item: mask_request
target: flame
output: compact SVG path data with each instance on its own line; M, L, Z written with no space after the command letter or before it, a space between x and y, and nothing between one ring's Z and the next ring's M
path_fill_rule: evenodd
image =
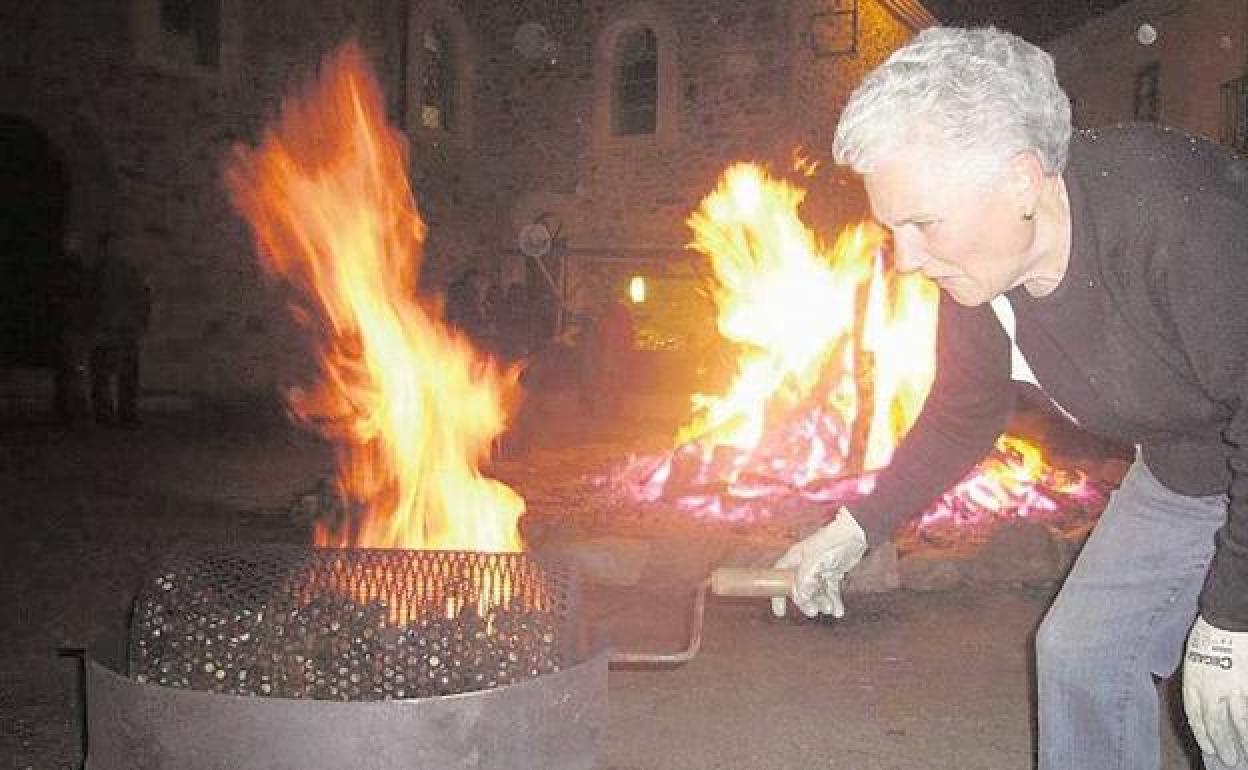
M1095 486L1082 471L1057 469L1049 463L1042 448L1028 440L1017 436L1003 435L997 441L994 449L973 471L947 492L916 521L915 529L921 534L943 526L953 526L971 530L982 529L997 521L1013 518L1043 519L1060 518L1069 502L1085 508L1104 507L1104 491Z
M737 348L735 377L723 394L694 394L691 420L677 435L677 448L662 458L643 458L624 467L620 478L636 498L649 503L663 498L698 516L732 521L770 517L773 503L792 496L819 503L849 502L872 491L876 471L888 464L897 445L916 420L934 377L939 289L920 274L903 274L887 269L883 255L886 232L867 222L847 227L827 250L799 216L804 191L772 178L754 164L742 163L731 166L688 221L696 237L692 246L707 257L714 277L709 291L716 306L718 331ZM1085 508L1103 502L1103 493L1078 472L1056 470L1046 462L1039 447L1021 438L1003 435L995 451L928 511L918 524L920 531L951 522L969 529L1004 517L1061 517L1061 505L1069 501Z
M809 157L804 149L800 147L795 147L792 154L792 169L796 172L808 177L812 177L818 172L819 162Z
M525 503L513 490L478 471L508 419L503 404L515 393L517 371L504 370L441 321L438 301L420 294L416 284L425 232L407 180L406 144L400 134L386 125L380 92L356 43L349 43L324 62L321 79L302 94L285 100L279 122L267 131L259 148L236 147L225 174L234 202L252 225L265 268L294 289L296 309L306 320L319 319L319 381L306 390L292 389L288 398L292 413L336 439L339 489L355 517L338 528L317 527L318 545L497 551L522 550L516 525Z
M718 309L718 332L740 348L735 377L726 394L694 394L692 420L677 436L682 444L693 440L706 447L728 445L748 453L760 448L770 423L779 415L814 406L820 420L833 422L832 430L813 432L793 482L799 485L848 473L853 423L864 418L867 440L861 469L877 469L887 463L896 442L916 418L934 373L934 337L937 287L920 275L885 274L882 255L885 231L865 222L843 231L830 250L823 247L798 214L805 193L787 183L771 178L756 165L741 163L726 170L717 189L707 196L688 222L696 237L693 247L708 256L714 275L711 295ZM855 345L855 327L861 317L863 333Z

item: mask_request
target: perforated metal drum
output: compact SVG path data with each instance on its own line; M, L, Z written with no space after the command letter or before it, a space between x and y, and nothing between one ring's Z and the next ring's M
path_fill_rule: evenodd
M560 670L579 659L580 636L575 625L577 590L573 573L558 564L543 564L523 553L267 547L174 554L146 581L135 603L128 650L128 672L135 681L230 694L342 700L366 700L425 697L493 688Z

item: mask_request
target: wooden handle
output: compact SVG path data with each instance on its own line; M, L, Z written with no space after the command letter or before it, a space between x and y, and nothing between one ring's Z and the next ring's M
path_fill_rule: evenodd
M720 567L713 571L710 578L712 591L716 596L733 597L757 597L768 598L789 596L796 570L790 569L758 568L746 567Z

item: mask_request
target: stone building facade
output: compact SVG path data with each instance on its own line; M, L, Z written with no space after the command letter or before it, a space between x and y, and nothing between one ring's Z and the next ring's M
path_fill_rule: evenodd
M1215 139L1248 154L1248 4L1242 0L1132 0L1051 41L1045 46L1054 56L1061 79L1072 100L1076 125L1092 127L1133 120L1157 121Z
M263 275L247 227L228 202L222 180L224 162L236 142L255 143L291 88L312 75L320 59L348 38L358 39L376 70L393 120L410 138L410 180L429 230L422 282L437 292L467 264L495 277L536 283L547 302L568 301L592 274L640 265L661 271L688 258L686 219L730 162L749 159L787 168L797 147L816 160L827 150L840 106L864 72L934 18L915 0L411 0L279 0L254 4L237 0L130 0L120 3L62 0L48 4L12 3L0 10L0 123L6 214L3 223L8 306L0 336L38 338L46 259L67 234L116 230L120 246L143 266L154 292L154 316L145 348L144 390L211 399L248 399L272 393L308 367L306 336L293 322L280 289ZM811 186L810 208L829 230L862 209L852 183L828 173ZM554 237L553 248L522 253L519 235L536 222Z

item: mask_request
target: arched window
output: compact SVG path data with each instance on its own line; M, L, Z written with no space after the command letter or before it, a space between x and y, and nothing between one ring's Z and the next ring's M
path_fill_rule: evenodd
M166 73L219 80L236 72L239 66L240 23L239 0L129 0L132 34L135 58L140 65L156 68Z
M612 126L614 134L621 135L654 134L657 128L658 100L658 42L654 30L647 26L639 26L620 34L615 60L613 114Z
M404 40L400 53L403 73L399 109L404 127L411 140L419 143L448 141L461 146L471 146L474 120L473 110L474 98L473 89L477 45L469 28L453 0L409 0L409 12Z
M595 47L593 138L598 148L618 150L648 146L672 146L677 139L679 78L678 63L679 41L674 23L666 11L649 1L623 4L614 10L599 33Z
M420 115L421 125L426 128L453 131L456 127L456 74L451 39L442 23L436 22L426 29L423 35L422 53L425 65L422 72Z

